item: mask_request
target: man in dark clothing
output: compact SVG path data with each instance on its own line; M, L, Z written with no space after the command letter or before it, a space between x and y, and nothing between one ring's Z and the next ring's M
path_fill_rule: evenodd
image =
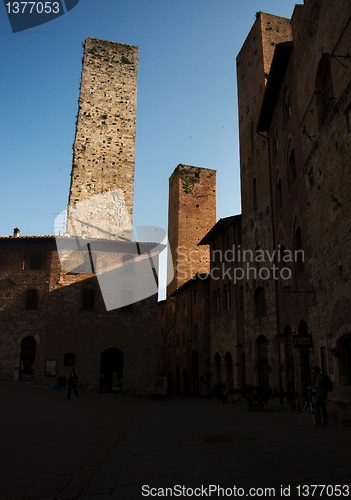
M68 386L67 399L70 399L72 389L77 399L79 396L77 386L78 382L78 378L74 369L72 369L69 376L68 382Z
M328 393L323 386L323 375L321 374L321 370L319 366L316 366L314 369L316 375L314 385L313 387L315 395L315 408L316 426L321 428L322 424L322 418L323 420L323 427L328 427L328 416L326 404L326 401Z

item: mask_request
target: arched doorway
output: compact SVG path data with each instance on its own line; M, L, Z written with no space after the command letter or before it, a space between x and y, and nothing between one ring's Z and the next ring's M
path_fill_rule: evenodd
M232 391L233 387L233 363L231 353L227 352L224 359L225 363L225 368L226 372L225 375L226 377L225 384L228 391Z
M109 348L101 353L100 366L100 392L106 393L109 392L113 392L118 393L122 392L123 386L123 352L116 348Z
M257 380L258 386L264 388L269 389L269 377L268 354L268 342L266 338L262 335L257 338L256 342L257 350L257 367L258 371L257 376Z
M185 368L183 371L183 392L185 396L189 396L189 389L188 378L187 371Z
M181 379L180 368L178 365L176 368L175 378L176 376L176 385L175 389L176 393L176 396L180 396L181 392Z
M299 349L300 361L300 377L301 391L303 395L307 395L307 387L311 386L311 374L310 359L309 346L304 345ZM308 334L308 325L304 320L300 320L298 327L298 335L306 337Z
M20 360L21 358L19 379L21 381L30 381L33 379L34 369L34 364L36 353L36 339L32 336L27 336L22 339L21 345L21 349Z
M245 352L242 352L240 356L239 376L240 378L240 389L241 391L245 391L246 385L246 356Z
M191 356L192 372L192 388L193 396L198 396L199 394L199 357L197 351L193 351Z
M285 385L287 392L291 392L295 391L295 378L294 349L291 328L287 325L284 330L285 340Z
M214 357L215 370L214 377L215 380L214 381L215 384L220 384L221 382L221 358L219 354L220 353L216 353Z
M337 344L339 355L341 382L342 385L351 385L351 333L347 333L337 340Z

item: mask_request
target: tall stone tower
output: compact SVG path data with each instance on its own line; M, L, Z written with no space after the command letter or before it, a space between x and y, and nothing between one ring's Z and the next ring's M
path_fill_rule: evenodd
M130 238L130 228L133 216L134 175L136 128L136 107L138 47L107 41L87 37L85 42L76 131L73 149L73 161L68 208L68 232L90 237L112 237L118 233Z
M269 146L265 137L255 133L276 44L289 41L292 39L290 20L284 18L260 12L237 57L237 77L239 124L241 193L242 205L242 249L251 251L253 256L258 249L265 253L275 251L274 244L272 217L272 206L270 194L270 181ZM247 281L244 288L244 306L247 372L252 378L247 383L267 387L269 383L278 386L277 381L269 380L269 366L266 342L264 332L277 332L276 315L276 299L274 286L267 287L267 283L255 278L252 273L246 277ZM263 320L256 312L256 296L264 296L265 312ZM264 267L269 264L253 262L249 263L250 268ZM256 350L252 348L257 339L262 340L262 344L256 344L258 360L254 358ZM276 144L270 146L278 147L279 131L276 132ZM274 357L273 352L268 355ZM272 349L273 341L269 347Z
M197 273L206 273L210 272L209 251L208 246L198 246L199 242L216 222L216 170L184 165L178 165L171 176L169 182L168 238L172 254L174 275L173 280L168 287L168 296Z
M259 12L255 22L237 57L237 78L239 125L240 153L241 183L242 205L243 224L245 225L245 220L251 216L269 202L268 149L265 138L255 133L265 89L276 44L287 41L292 39L290 19Z

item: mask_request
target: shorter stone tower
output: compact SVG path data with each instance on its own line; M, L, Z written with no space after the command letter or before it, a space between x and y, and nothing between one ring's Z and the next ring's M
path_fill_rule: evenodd
M73 149L73 161L68 209L68 233L89 237L114 237L116 232L128 238L132 222L133 210L135 150L136 130L136 106L138 47L107 41L87 37L85 42L76 131ZM111 197L105 193L114 193ZM75 217L76 207L79 213Z
M184 165L177 166L170 178L169 183L168 237L173 259L174 278L168 287L168 295L172 293L197 273L208 273L210 269L208 246L197 246L200 241L216 222L216 170Z

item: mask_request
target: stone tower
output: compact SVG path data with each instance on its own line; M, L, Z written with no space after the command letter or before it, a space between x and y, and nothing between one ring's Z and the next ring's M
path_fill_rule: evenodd
M216 222L216 170L184 165L178 165L171 176L169 182L168 237L173 259L174 278L168 287L168 295L173 292L197 273L208 273L210 269L208 246L197 246L200 241Z
M129 238L133 214L134 176L136 128L136 106L138 47L107 41L87 37L85 42L76 131L73 149L73 161L68 208L68 232L88 237L108 237L113 238L122 234L124 238Z
M272 225L272 206L270 192L269 146L266 137L256 132L266 85L270 70L276 44L289 41L292 39L290 20L284 18L260 12L237 57L237 78L239 125L241 193L242 205L242 248L255 254L256 250L272 252L275 246ZM277 332L275 286L267 287L267 282L255 277L253 272L246 276L244 291L244 306L246 349L246 366L249 384L267 387L269 383L278 386L278 381L269 380L269 356L274 357L274 352L267 354L267 341L263 334L265 332ZM262 321L257 312L257 298L264 297L266 315ZM262 262L257 263L254 259L248 265L256 270L258 276L261 268L268 267L270 263ZM252 346L257 339L262 340L262 348L257 344L258 360ZM276 144L272 147L278 147L279 135L277 131Z
M268 149L265 138L255 133L265 89L276 44L291 40L291 30L290 19L259 12L256 20L248 36L237 57L237 78L239 125L240 153L241 183L242 205L243 224L245 225L245 220L251 216L269 202Z

